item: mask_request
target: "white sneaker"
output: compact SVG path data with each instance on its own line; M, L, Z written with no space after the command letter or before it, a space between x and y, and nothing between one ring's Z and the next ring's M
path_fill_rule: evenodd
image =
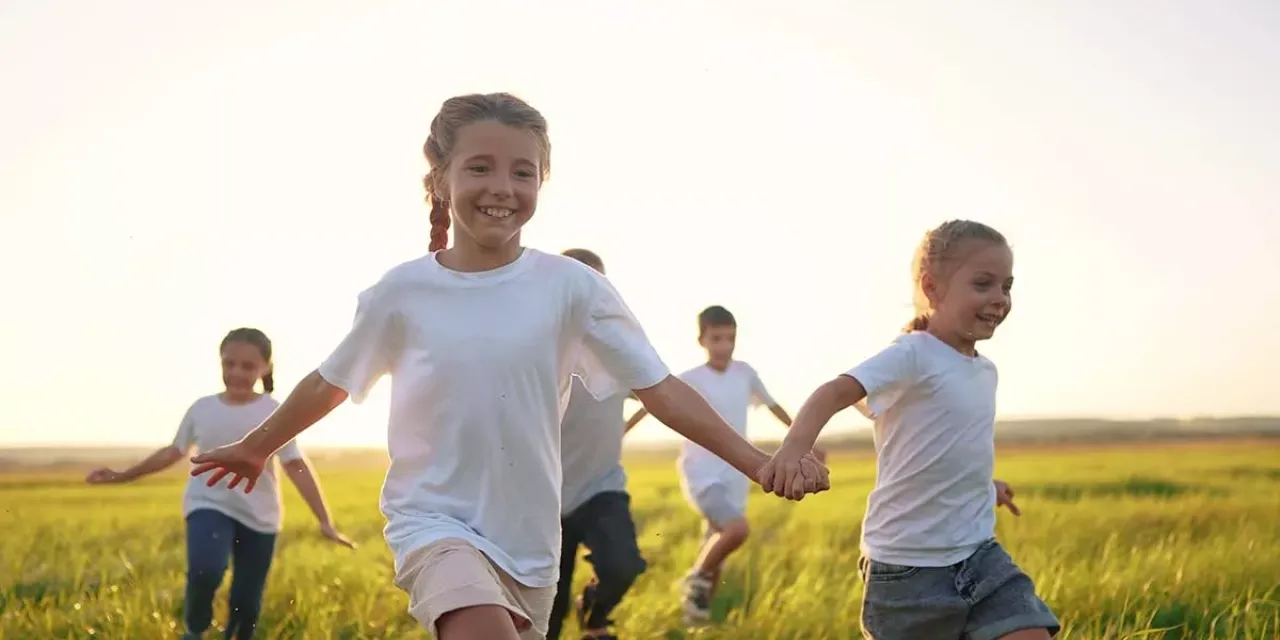
M708 622L711 617L710 609L712 584L709 578L697 572L691 572L683 579L682 610L686 624L694 625Z

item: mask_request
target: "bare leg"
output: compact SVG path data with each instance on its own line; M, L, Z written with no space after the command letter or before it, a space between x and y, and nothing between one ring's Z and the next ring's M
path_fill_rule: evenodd
M519 636L510 611L497 605L482 605L455 610L441 616L436 625L440 640L519 640Z
M717 584L723 564L730 554L742 546L749 536L749 527L746 518L738 518L719 528L718 532L709 537L708 543L703 545L694 569L705 576L714 577Z

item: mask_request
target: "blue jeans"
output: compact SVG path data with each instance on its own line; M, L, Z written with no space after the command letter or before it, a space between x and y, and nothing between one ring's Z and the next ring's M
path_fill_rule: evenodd
M1034 583L995 540L990 539L965 560L947 567L914 567L882 563L863 556L858 569L865 584L862 615L862 632L865 639L876 640L996 640L1016 631L1040 628L1047 629L1052 637L1060 632L1060 624L1047 605L1037 596Z
M234 519L215 510L199 509L190 513L186 519L187 559L188 564L185 604L185 620L188 632L198 634L207 630L211 624L213 600L228 567L229 560L233 560L233 575L229 598L230 612L225 634L225 639L248 640L253 636L261 609L262 596L273 557L276 535L253 530Z

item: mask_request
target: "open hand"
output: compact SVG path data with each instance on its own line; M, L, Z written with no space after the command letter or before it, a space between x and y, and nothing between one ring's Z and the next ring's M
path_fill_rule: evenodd
M808 494L825 491L830 488L829 473L826 467L820 462L812 451L799 451L784 444L757 473L756 480L766 492L771 492L780 497L798 501Z
M356 543L348 538L337 530L331 523L321 523L320 530L322 535L335 543L343 545L349 548L354 549L358 547Z
M1020 516L1020 510L1013 501L1014 493L1013 489L1006 483L998 480L994 480L996 491L997 508L1001 506L1008 508L1013 515Z
M86 477L86 482L90 484L101 484L117 483L125 481L121 473L106 467L93 469Z
M191 458L191 461L197 465L191 471L191 476L198 476L213 471L206 485L212 487L229 474L233 476L226 488L233 489L243 481L247 481L244 490L246 494L252 492L258 478L264 469L267 457L258 455L241 441L205 452Z

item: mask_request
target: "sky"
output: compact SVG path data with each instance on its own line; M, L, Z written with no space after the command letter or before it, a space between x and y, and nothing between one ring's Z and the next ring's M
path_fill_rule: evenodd
M1130 418L1280 414L1280 339L1274 329L1280 298L1280 5L1265 0L1138 2L1069 1L933 3L812 0L787 6L761 0L615 0L608 2L309 2L284 0L178 3L156 0L11 2L0 9L0 264L6 301L0 320L0 445L164 445L195 398L220 391L217 343L234 326L258 326L275 340L278 397L326 357L350 325L357 294L393 265L425 253L429 224L421 190L422 144L441 102L463 92L511 91L537 107L551 123L553 171L523 240L542 250L593 248L669 365L678 372L700 363L695 314L712 303L727 306L740 320L738 358L751 363L783 406L795 412L811 390L887 345L911 314L910 258L923 231L951 217L978 218L1009 236L1015 253L1014 312L985 351L1000 367L999 411L1004 418L1083 416ZM303 444L382 446L389 382L384 380L365 406L344 406L300 437ZM752 415L751 435L777 438L782 428L764 411ZM649 419L631 436L640 441L668 437L665 427ZM867 427L852 410L833 421L832 431Z

